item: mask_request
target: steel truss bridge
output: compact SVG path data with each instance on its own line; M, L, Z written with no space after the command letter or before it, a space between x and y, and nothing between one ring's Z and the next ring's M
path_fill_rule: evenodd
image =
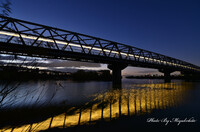
M110 64L107 67L113 70L113 83L121 83L121 70L128 66L132 66L158 69L161 73L162 71L168 80L169 80L170 73L174 71L180 71L186 73L200 73L200 67L190 63L174 58L153 52L146 50L123 44L116 42L103 39L75 32L65 30L44 25L34 23L26 21L3 16L0 16L0 54L7 54L27 56L46 58L67 60L82 61Z

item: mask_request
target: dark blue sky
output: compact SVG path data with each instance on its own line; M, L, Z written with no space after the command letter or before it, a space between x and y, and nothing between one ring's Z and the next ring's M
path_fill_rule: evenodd
M86 34L119 42L152 51L156 52L190 62L200 66L200 0L12 0L12 12L11 17L13 17L25 20L43 24Z

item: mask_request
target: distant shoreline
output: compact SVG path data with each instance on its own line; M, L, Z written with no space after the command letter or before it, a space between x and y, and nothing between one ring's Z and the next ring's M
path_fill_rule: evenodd
M4 67L0 67L0 80L7 80L18 81L37 80L64 80L83 81L111 81L112 79L112 75L111 75L109 70L91 71L79 70L76 72L70 73L72 72L63 72L48 70L41 70L37 68L33 68L33 69L21 67L11 66L6 66L8 67L2 66Z
M126 79L165 79L164 76L125 76ZM173 75L169 78L173 79L184 80L190 81L194 81L198 80L199 82L200 78L191 77L187 77L179 75L177 76L176 74L175 76Z

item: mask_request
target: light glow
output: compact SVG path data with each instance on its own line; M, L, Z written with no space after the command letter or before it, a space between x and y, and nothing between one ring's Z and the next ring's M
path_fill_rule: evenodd
M177 66L181 67L195 70L200 71L200 69L195 68L187 66L186 66L179 64L169 62L165 61L161 61L159 60L146 57L130 54L116 51L112 51L107 49L103 49L104 52L112 53L116 54L123 55L131 57L135 57L136 58L149 60L154 61L160 63L176 66ZM86 48L92 50L90 49L94 50L101 51L103 50L101 48L88 46L82 45L82 46L78 44L70 43L62 41L56 40L55 39L55 43L60 44L68 45L70 46L82 48ZM5 35L17 37L20 37L20 34L22 38L28 39L35 40L38 38L36 37L31 35L21 34L13 33L4 31L0 31L1 36L2 35ZM40 37L39 36L38 41L42 41L54 43L54 40Z

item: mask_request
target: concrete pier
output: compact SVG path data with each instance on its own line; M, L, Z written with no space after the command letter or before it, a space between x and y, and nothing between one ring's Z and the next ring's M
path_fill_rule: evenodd
M111 71L112 69L112 78L113 86L120 86L122 81L121 82L122 76L121 75L121 71L127 67L127 65L126 64L114 63L113 64L109 64L108 67Z
M159 69L159 73L160 72L164 73L164 79L165 83L171 82L171 79L170 74L175 71L167 69Z

